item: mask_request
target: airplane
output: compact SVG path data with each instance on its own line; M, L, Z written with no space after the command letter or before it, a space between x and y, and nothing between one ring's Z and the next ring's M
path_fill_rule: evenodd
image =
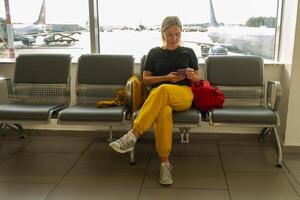
M214 11L212 0L209 0L210 19L210 23L207 29L207 33L212 42L210 43L206 43L191 41L184 41L190 43L195 43L199 45L205 49L209 48L209 51L204 53L205 55L210 54L214 55L219 54L226 55L230 52L231 53L243 54L252 55L257 55L267 59L273 59L274 57L275 28L263 27L248 27L235 25L233 26L224 26L217 22Z
M25 45L30 45L34 43L35 43L35 41L36 37L45 32L45 0L43 0L40 11L38 19L32 24L22 24L14 23L13 26L13 31L14 41L20 41ZM0 19L0 40L5 41L7 40L7 36L5 19L1 18Z
M45 0L43 0L37 21L32 24L13 24L13 29L14 41L21 41L25 45L29 46L35 43L38 36L42 36L47 38L44 38L44 42L47 44L54 42L67 42L67 44L70 44L79 40L72 38L76 34L80 34L80 31L87 30L81 26L77 24L46 24L46 11ZM3 40L4 44L7 39L6 24L4 19L0 17L0 42Z

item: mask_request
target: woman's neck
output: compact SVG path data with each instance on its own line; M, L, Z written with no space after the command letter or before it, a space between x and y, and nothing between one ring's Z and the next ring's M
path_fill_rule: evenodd
M164 46L162 48L165 50L175 50L180 47L179 45L173 46L162 45Z

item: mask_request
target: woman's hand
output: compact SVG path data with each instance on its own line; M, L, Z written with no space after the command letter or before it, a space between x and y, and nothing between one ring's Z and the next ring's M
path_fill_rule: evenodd
M171 72L167 75L166 76L167 80L170 82L175 83L184 79L185 79L185 76L184 75L180 75L176 72Z
M199 81L201 79L198 73L198 70L195 71L195 70L189 67L187 68L186 69L185 74L187 78L188 79L192 81L193 82Z

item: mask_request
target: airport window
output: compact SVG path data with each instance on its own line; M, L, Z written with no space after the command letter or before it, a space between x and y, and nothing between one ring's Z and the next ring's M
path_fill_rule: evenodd
M161 36L159 29L161 21L167 15L178 15L183 23L182 43L186 46L193 48L200 59L210 54L215 55L219 54L258 55L270 60L274 60L276 30L277 24L277 6L278 0L253 0L249 1L229 0L188 0L184 1L174 0L157 1L133 0L126 1L116 0L98 0L98 18L100 54L130 54L134 55L136 62L153 47L162 45ZM41 53L45 52L64 53L70 53L76 58L83 53L98 52L91 49L91 42L99 41L90 37L89 27L96 27L89 23L89 1L83 0L75 0L71 2L67 0L28 0L24 1L14 0L0 0L0 58L11 56L9 50L13 49L16 57L19 53ZM8 31L6 21L6 6L4 2L9 2L10 15L13 31ZM9 32L13 32L13 43L8 41ZM30 12L27 11L30 4Z
M74 0L70 1L64 0L28 0L24 1L16 0L6 0L7 4L2 0L0 4L0 35L2 37L0 57L6 57L10 56L5 50L13 48L15 56L22 53L70 53L74 58L84 53L90 53L90 37L88 29L88 21L89 17L88 10L88 1L82 0ZM9 11L10 15L12 31L9 32L6 15L7 11ZM13 34L13 42L9 41L8 34Z
M99 8L100 46L100 53L133 54L137 60L149 51L150 48L162 45L160 36L159 27L162 20L165 16L172 15L179 16L183 24L183 28L182 39L183 45L188 46L194 49L198 57L202 58L210 54L217 55L237 54L258 55L266 59L274 59L274 55L277 8L277 0L253 0L249 1L231 0L188 0L184 1L174 0L154 0L150 1L142 0L132 0L128 1L114 0L98 0Z

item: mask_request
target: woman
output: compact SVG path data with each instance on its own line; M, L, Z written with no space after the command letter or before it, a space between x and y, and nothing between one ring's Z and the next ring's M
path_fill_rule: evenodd
M119 153L124 153L133 150L136 141L152 124L154 129L156 146L161 162L159 181L161 185L170 185L173 183L172 172L172 166L169 162L169 156L172 145L172 132L173 128L172 115L172 111L183 111L188 109L192 106L193 94L190 87L191 82L200 80L198 73L198 65L197 58L193 50L190 48L180 46L181 42L181 37L182 25L178 17L174 16L168 16L163 21L161 27L161 34L163 43L163 47L157 47L150 50L146 58L143 74L143 81L145 85L150 85L152 88L148 97L142 107L139 114L135 120L133 125L133 129L119 139L111 143L110 146Z

